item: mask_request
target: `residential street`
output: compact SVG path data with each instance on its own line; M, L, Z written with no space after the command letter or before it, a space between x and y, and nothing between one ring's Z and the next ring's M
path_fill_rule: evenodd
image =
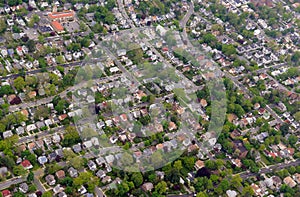
M259 176L257 175L268 173L277 171L288 168L288 167L295 166L295 167L300 165L300 159L296 160L289 163L281 163L269 166L266 168L260 168L262 169L258 172L260 173L244 172L243 172L239 174L242 179L247 179L253 176Z

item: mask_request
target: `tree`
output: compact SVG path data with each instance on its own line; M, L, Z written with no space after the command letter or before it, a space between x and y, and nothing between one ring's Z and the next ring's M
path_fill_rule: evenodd
M155 187L155 191L162 195L163 194L167 191L167 183L164 181L162 181L158 183Z
M170 182L175 184L178 183L179 183L180 179L180 173L177 169L173 168L171 170L167 172L166 176L166 180L170 181Z
M205 167L208 167L206 168L213 170L217 168L215 167L217 167L215 162L211 160L207 160L206 162L205 160Z
M186 157L184 158L183 159L183 164L185 168L189 170L193 170L195 162L195 158L193 157Z
M143 177L141 173L139 172L135 172L135 174L134 172L131 178L131 179L133 182L136 188L138 188L143 182Z
M72 186L73 184L73 178L69 177L65 177L61 182L62 185L67 186Z
M66 147L69 147L80 142L81 140L81 139L78 132L74 126L68 126L67 128L66 126L64 138L62 141L62 145Z
M47 191L43 193L42 196L43 197L52 197L52 193L49 191Z
M5 155L4 157L0 157L0 166L5 166L9 169L12 170L15 165L15 161L10 157Z
M65 58L61 55L60 55L56 57L56 62L59 64L64 64L65 62Z
M35 50L35 42L33 40L29 40L26 44L26 45L28 48L29 52L34 52Z
M50 108L49 108L45 106L39 105L41 106L38 106L36 111L34 115L34 118L36 121L41 119L46 118L49 116L50 112Z
M23 90L26 85L25 81L23 77L17 77L14 81L14 85L18 92L23 91Z
M127 192L128 194L129 189L130 190L128 185L126 181L122 181L122 183L117 186L117 192L118 196L124 196Z
M299 111L294 114L295 120L299 122L300 120L300 111Z
M242 192L242 196L249 197L247 196L251 197L249 196L254 196L254 192L251 186L247 186L243 188Z
M204 43L206 43L211 46L215 46L218 40L217 39L213 34L209 33L206 34L202 36L204 37L202 38Z
M289 143L291 146L295 145L298 140L298 137L292 134L292 136L291 134L288 138Z
M93 177L92 173L90 172L83 172L79 174L79 176L74 179L73 180L74 186L76 187L80 187L81 185L89 183Z
M300 61L300 52L298 51L296 51L292 56L291 58L292 62L297 63L299 63Z
M46 166L45 173L49 174L53 174L53 173L57 172L57 171L62 169L62 167L56 163L52 164L50 164Z
M5 32L7 27L6 22L2 19L4 18L0 19L0 34L1 34Z
M27 180L28 182L32 182L34 179L34 173L33 172L29 172L28 177L27 175Z
M236 54L237 52L235 47L231 44L227 45L228 44L223 44L222 47L222 51L226 56L230 56Z
M182 168L182 164L181 160L177 160L179 161L175 161L173 166L176 170L180 171Z
M55 110L60 114L62 114L64 110L67 106L68 105L66 101L63 99L61 99L61 101L60 99L55 107Z
M13 89L10 87L12 86L6 85L2 86L0 88L0 94L1 98L2 96L14 93Z
M280 130L282 133L284 137L288 132L289 130L289 124L287 123L283 123L280 127Z
M26 197L26 195L21 192L17 191L18 192L14 192L13 197Z
M28 24L29 27L33 27L35 23L38 23L40 19L38 15L37 14L33 14Z
M208 195L204 192L201 192L197 193L196 197L208 197Z
M13 174L17 176L21 176L26 174L26 171L23 166L19 165L17 165L13 167Z

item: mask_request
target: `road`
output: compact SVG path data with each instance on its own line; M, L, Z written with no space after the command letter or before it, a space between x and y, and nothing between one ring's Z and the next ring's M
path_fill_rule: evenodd
M299 166L300 164L300 159L297 160L289 163L281 163L269 166L265 168L260 168L262 169L258 172L260 173L244 172L243 172L239 174L242 179L247 179L251 177L256 176L260 174L264 174L269 173L280 170L293 166Z
M134 22L130 19L124 7L124 1L122 0L117 0L119 10L122 14L123 16L129 24L130 24L131 28L135 27L135 26Z
M37 100L38 101L28 102L22 103L18 105L10 105L9 107L9 111L12 112L18 111L21 109L23 109L41 105L46 104L51 102L55 96L52 96L45 98ZM71 91L74 91L83 87L86 86L87 83L80 83L70 87L64 91L58 94L61 97L66 97L67 93ZM108 81L112 81L121 76L119 75L112 75L114 76L105 77L95 80L95 83L107 83Z
M262 68L255 71L255 72L261 74L259 73L264 73L270 70L271 69L278 69L284 66L287 66L287 63L279 63L281 64L276 64L271 66Z
M34 139L38 139L46 137L52 133L63 133L65 129L64 125L59 127L53 128L53 129L41 132L35 135L21 137L18 142L18 144L28 143L34 140Z
M182 19L179 24L180 26L180 27L184 28L186 27L186 23L187 23L190 17L194 12L194 5L192 1L190 4L190 7L186 14Z
M0 190L2 190L11 186L12 185L19 184L25 181L26 181L26 177L16 177L11 179L10 179L0 183Z
M43 193L47 191L46 190L45 188L40 181L39 178L44 175L44 169L42 168L40 169L39 169L36 171L34 171L34 181L33 181L35 185L36 187L37 185L37 189Z
M57 66L61 66L66 68L67 67L73 67L78 66L82 64L82 61L77 61L79 62L74 62L60 65L50 66L52 67L47 67L48 72L49 71L52 71L56 69ZM10 74L6 76L2 76L1 75L0 80L4 80L16 78L17 77L22 75L19 73L15 74ZM34 74L35 74L39 73L43 71L44 70L40 68L38 69L27 71L26 70L25 75Z
M97 197L106 197L106 196L102 190L101 188L97 187L95 187L95 190L94 190Z

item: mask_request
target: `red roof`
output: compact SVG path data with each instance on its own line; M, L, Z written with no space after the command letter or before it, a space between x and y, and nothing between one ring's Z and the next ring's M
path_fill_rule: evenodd
M32 166L31 165L30 161L26 160L25 160L21 162L21 165L25 168Z
M64 29L64 27L57 21L53 21L52 23L51 21L51 26L57 31L63 31Z
M8 190L3 190L2 192L2 196L4 197L12 195L10 194L12 193Z
M52 19L59 19L63 18L74 17L75 14L73 10L65 10L67 11L59 12L53 12L48 14L48 17Z

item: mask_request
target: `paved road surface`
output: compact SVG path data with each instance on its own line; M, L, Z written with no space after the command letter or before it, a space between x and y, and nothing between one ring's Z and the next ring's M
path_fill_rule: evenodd
M82 64L82 61L77 61L79 62L75 62L59 65L58 65L50 67L47 68L48 71L52 71L56 69L57 66L68 67L73 67L78 66ZM5 80L15 78L19 76L21 76L21 74L10 74L6 76L2 76L1 75L0 80ZM42 72L42 69L34 69L36 70L26 71L25 73L26 75L39 73Z
M260 168L262 169L258 172L260 173L244 172L243 172L239 174L242 179L246 179L261 174L269 173L275 171L279 171L279 170L287 168L292 166L296 166L300 165L300 159L297 160L289 163L281 163L266 167L267 168Z
M2 190L11 186L11 185L18 184L22 183L22 182L26 181L26 177L15 177L17 178L13 178L0 183L0 190Z
M131 27L135 27L135 25L133 21L131 20L127 14L127 13L124 7L124 4L123 0L117 0L118 5L119 9L123 16L130 25Z
M48 97L31 102L25 102L18 105L13 105L9 106L9 111L13 112L18 111L21 109L23 109L41 105L46 104L51 102L55 96L52 96ZM87 83L81 83L70 87L64 91L58 94L61 97L66 97L67 93L71 91L74 91L83 87L86 86ZM115 75L108 77L104 77L100 79L95 80L95 83L106 83L106 82L115 80L117 78L121 76L119 75Z

